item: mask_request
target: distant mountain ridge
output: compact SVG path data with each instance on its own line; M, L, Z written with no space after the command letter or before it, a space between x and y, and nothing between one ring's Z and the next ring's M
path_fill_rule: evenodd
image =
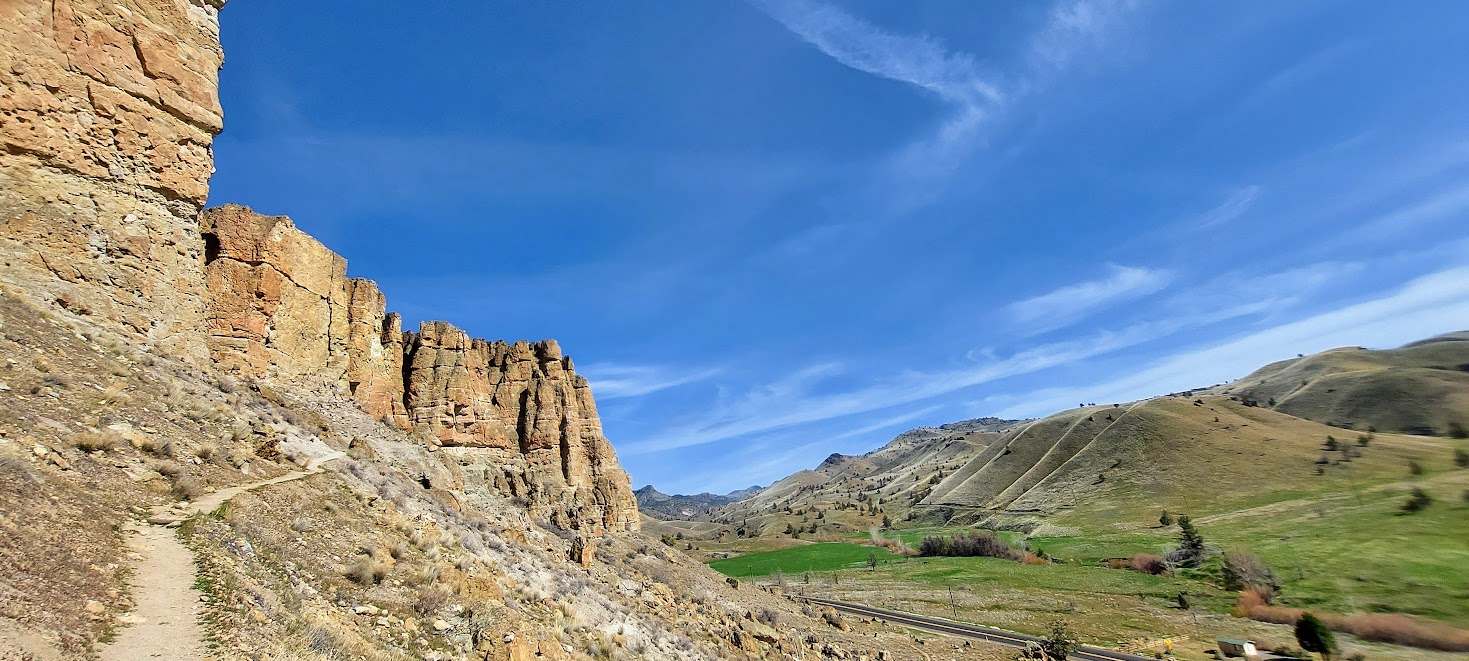
M656 518L667 520L693 520L714 508L740 501L761 491L763 487L756 485L721 495L706 492L692 495L672 494L664 494L650 484L634 492L640 511Z

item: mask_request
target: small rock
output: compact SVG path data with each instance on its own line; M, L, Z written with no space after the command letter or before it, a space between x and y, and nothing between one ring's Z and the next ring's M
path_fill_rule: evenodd
M56 453L53 453L48 456L50 462L62 470L71 470L71 465L68 460Z
M32 451L35 456L39 458L44 458L50 451L46 446L38 443L33 447Z
M10 386L4 382L0 382L0 392L7 392L11 390Z
M435 619L432 625L434 630L441 633L453 627L449 623L442 619Z
M516 635L512 632L507 632L503 638L503 642L507 644L512 643L516 640Z
M100 615L106 611L106 606L100 602L93 600L88 600L84 606L84 610L88 613L95 615Z

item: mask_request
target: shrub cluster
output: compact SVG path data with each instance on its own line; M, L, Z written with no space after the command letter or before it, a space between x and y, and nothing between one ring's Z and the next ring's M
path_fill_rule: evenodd
M1315 614L1331 630L1348 633L1365 640L1410 646L1419 648L1460 652L1469 651L1469 630L1459 629L1445 624L1428 621L1401 614L1383 614L1367 613L1346 615L1326 613ZM1264 622L1293 625L1299 621L1304 611L1300 609L1268 605L1262 597L1253 590L1248 590L1240 595L1236 610L1237 615Z
M989 557L1021 561L1025 559L1025 553L1013 547L993 534L972 532L965 534L956 534L950 537L934 536L925 537L921 540L918 551L920 556L933 557Z
M1162 575L1168 571L1168 567L1166 561L1162 558L1158 556L1149 554L1140 553L1133 556L1129 562L1129 567L1134 570L1153 575Z

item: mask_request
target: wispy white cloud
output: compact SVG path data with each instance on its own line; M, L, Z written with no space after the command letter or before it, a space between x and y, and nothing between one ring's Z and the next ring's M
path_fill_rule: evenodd
M1165 270L1115 265L1108 265L1109 274L1106 278L1067 285L1041 295L1011 303L1006 308L1012 319L1018 323L1029 326L1041 324L1047 329L1053 329L1071 323L1102 307L1125 300L1130 300L1155 293L1167 287L1173 275Z
M1460 266L1425 275L1386 295L1331 311L1272 327L1208 347L1191 349L1165 358L1150 367L1119 379L1095 384L1042 390L1008 399L1017 403L996 413L1004 418L1043 415L1069 406L1078 401L1118 402L1224 382L1241 377L1259 366L1299 353L1318 351L1339 346L1365 346L1388 347L1448 331L1469 328L1469 266Z
M588 379L597 398L603 400L642 396L669 389L707 380L718 375L723 371L719 368L706 368L682 370L662 366L602 363L578 366L578 371Z
M1452 217L1463 218L1469 215L1469 180L1461 180L1441 189L1426 199L1419 200L1372 219L1343 236L1346 240L1374 241Z
M951 112L933 134L908 145L895 154L893 170L907 176L924 176L952 171L975 147L987 120L1013 101L1015 96L1036 85L1029 79L1042 71L1060 71L1079 53L1096 47L1136 3L1129 0L1066 0L1052 7L1045 23L1030 41L1033 56L1028 70L1000 73L983 66L974 54L952 49L930 34L900 35L883 29L820 0L750 0L793 33L843 65L877 76L913 85L933 93L951 106Z
M1049 343L1019 351L1004 358L969 364L945 371L909 371L880 378L869 387L821 391L828 378L838 374L830 364L807 368L775 383L753 389L743 397L717 405L697 421L670 427L654 435L619 446L619 453L638 455L712 443L800 425L872 412L924 400L995 380L1039 371L1131 347L1176 332L1194 320L1173 320L1135 324L1119 331L1101 331L1080 339Z
M1000 101L1002 97L997 85L988 81L976 59L968 53L951 51L937 39L927 35L899 35L886 31L828 4L812 0L756 1L760 8L791 31L841 64L863 72L923 88L950 102L964 106L977 106Z
M826 437L828 441L836 441L863 436L887 429L923 418L943 409L945 405L932 405L910 412L883 418L867 424Z
M1247 185L1233 192L1224 202L1200 215L1192 222L1193 230L1200 230L1222 225L1240 217L1252 207L1263 189L1257 185Z
M639 455L742 438L808 424L844 418L920 402L972 387L1106 355L1184 332L1242 318L1265 317L1282 314L1318 288L1356 273L1363 267L1356 263L1327 262L1261 275L1228 274L1186 289L1167 299L1170 316L1138 322L1115 330L1101 330L1078 338L1040 344L1004 356L990 349L968 352L968 360L951 369L881 374L861 388L829 388L835 377L848 376L841 364L828 362L809 366L773 383L753 388L742 396L728 397L695 419L619 445L619 453ZM1008 417L1036 412L1016 410L1017 404L999 414ZM991 399L999 407L1011 400Z
M1046 25L1032 37L1030 46L1032 55L1041 65L1054 69L1065 68L1081 53L1099 46L1104 35L1114 28L1119 21L1139 4L1136 0L1070 0L1057 3L1051 8Z

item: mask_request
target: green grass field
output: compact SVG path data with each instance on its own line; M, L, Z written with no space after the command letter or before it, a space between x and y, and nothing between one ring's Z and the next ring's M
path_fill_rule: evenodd
M736 577L760 577L772 575L778 571L788 574L798 574L806 572L822 572L865 567L870 553L876 553L881 563L889 564L906 560L883 549L851 543L820 543L761 553L754 553L710 563L710 567L723 574Z

